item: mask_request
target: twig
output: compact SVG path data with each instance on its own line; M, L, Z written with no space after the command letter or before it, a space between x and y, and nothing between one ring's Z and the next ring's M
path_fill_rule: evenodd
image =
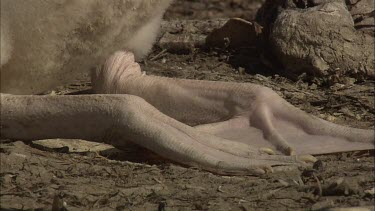
M315 174L314 172L313 175L313 176L317 183L318 188L319 192L318 191L319 195L319 198L322 197L323 191L322 192L322 187L320 181L316 175Z
M167 51L167 49L162 50L160 53L159 53L150 59L150 61L154 61L162 57L163 55L164 57L164 55Z

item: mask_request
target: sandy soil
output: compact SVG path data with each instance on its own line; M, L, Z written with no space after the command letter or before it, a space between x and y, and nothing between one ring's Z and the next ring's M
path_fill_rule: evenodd
M67 210L249 210L322 210L332 207L373 206L375 181L374 168L374 151L351 152L317 156L319 160L313 167L270 174L259 177L241 176L230 177L217 175L194 168L189 168L151 157L156 157L144 150L140 150L112 154L82 153L67 153L62 151L48 151L39 149L29 143L2 140L0 147L0 156L1 160L0 179L1 190L0 197L2 209L27 209L50 210L54 201L67 203ZM306 80L302 75L299 80L293 81L278 75L259 64L258 60L245 52L238 53L196 50L188 54L164 53L160 56L161 49L155 49L142 64L143 69L149 74L204 80L215 80L257 83L270 87L294 105L312 114L337 123L363 128L372 128L375 116L374 101L374 81L364 81L353 83L350 77L346 84L326 84L323 79ZM236 16L251 19L260 5L258 1L253 2L244 0L208 0L202 1L188 0L180 0L166 13L166 19L201 19ZM87 77L71 85L56 89L52 93L65 94L88 89L90 85Z

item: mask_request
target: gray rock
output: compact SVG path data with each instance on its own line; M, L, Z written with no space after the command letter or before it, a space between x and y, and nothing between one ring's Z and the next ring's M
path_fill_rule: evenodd
M333 75L337 76L348 75L358 78L366 77L375 78L374 63L374 57L373 18L367 18L374 14L373 2L364 0L353 6L348 1L349 7L344 1L338 0L304 1L290 1L286 0L280 1L268 0L258 12L256 21L264 27L264 40L265 42L268 59L284 67L288 74L298 75L306 72L311 75L325 76L329 76ZM358 17L354 21L353 17ZM349 9L352 9L352 15Z

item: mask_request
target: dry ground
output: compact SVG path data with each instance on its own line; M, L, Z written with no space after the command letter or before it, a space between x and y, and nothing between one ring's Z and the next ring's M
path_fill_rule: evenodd
M375 184L373 151L342 153L317 156L320 162L310 169L297 169L286 172L270 174L260 177L238 176L232 177L215 175L198 169L188 168L162 160L152 161L146 151L125 152L121 155L113 154L107 158L94 153L83 153L79 154L47 151L38 149L28 143L3 140L0 145L0 155L1 161L0 180L1 190L0 197L2 209L27 209L50 210L55 194L66 203L68 210L244 210L323 210L330 207L373 206L374 202L373 188ZM157 49L142 63L143 69L149 74L204 80L216 80L258 83L272 88L294 105L312 114L339 123L364 128L373 128L374 116L374 81L361 81L354 84L350 78L343 84L326 84L324 79L306 80L301 76L300 80L292 81L268 70L244 52L240 53L220 52L197 50L188 54L175 54L166 52L160 56L161 49ZM224 0L187 1L180 0L166 13L166 19L202 19L222 17L243 17L251 20L261 3L247 0ZM57 94L73 92L89 88L88 77L69 86L54 90Z

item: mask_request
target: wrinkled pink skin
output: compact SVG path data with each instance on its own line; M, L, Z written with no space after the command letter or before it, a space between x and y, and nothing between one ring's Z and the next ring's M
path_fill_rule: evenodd
M1 95L1 137L6 138L27 140L53 138L77 138L110 143L120 148L125 147L127 142L133 142L171 160L222 174L262 174L272 170L273 165L298 165L314 161L314 157L305 155L368 149L374 149L374 131L357 129L337 125L309 115L289 104L269 88L247 83L232 83L176 79L153 76L148 76L142 73L138 64L134 62L133 54L128 52L117 52L108 59L103 67L92 75L93 89L98 95L64 96L29 96ZM271 155L274 151L278 155Z

